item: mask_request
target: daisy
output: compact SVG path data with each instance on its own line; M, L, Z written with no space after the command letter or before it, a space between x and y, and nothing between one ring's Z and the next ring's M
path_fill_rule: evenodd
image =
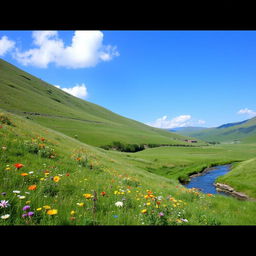
M1 218L2 219L7 219L11 216L8 214L4 214L6 215L2 215Z
M8 203L8 199L7 201L5 200L1 200L0 205L1 208L7 208L7 207L11 205Z
M118 202L115 203L115 206L120 207L124 206L123 205L123 202L118 201Z

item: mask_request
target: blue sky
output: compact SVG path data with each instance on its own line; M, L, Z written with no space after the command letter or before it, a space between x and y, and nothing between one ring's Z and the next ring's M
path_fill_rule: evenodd
M181 126L198 126L211 127L218 126L224 123L240 121L256 116L256 31L91 31L0 31L0 57L26 71L81 98L105 107L116 113L156 127L169 128Z

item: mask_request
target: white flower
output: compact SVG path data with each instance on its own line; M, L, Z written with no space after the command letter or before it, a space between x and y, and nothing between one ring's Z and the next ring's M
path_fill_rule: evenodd
M8 214L4 214L6 215L2 215L1 218L2 219L6 219L10 217L10 215Z
M181 218L180 220L184 222L188 222L188 220L186 219Z
M118 207L122 207L123 206L123 202L121 202L119 201L114 204Z
M29 174L33 174L35 172L31 171L30 170Z
M13 193L18 194L21 192L17 190L14 190Z
M26 194L30 194L30 192L25 192Z
M23 196L19 196L19 199L25 199L27 197Z
M1 200L0 205L1 208L7 208L7 207L11 205L7 202L9 201L3 200Z

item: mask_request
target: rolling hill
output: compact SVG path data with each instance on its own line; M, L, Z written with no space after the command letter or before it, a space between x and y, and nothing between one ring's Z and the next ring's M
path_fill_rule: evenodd
M119 141L123 143L150 144L173 144L177 145L182 144L186 145L189 144L183 141L186 137L160 129L151 127L137 121L123 117L108 110L100 106L73 96L40 79L28 73L1 59L0 60L0 108L13 113L23 116L37 123L65 134L86 143L96 146L108 145L114 141Z
M181 130L175 131L179 134L186 136L192 136L199 139L207 141L230 142L228 143L237 142L244 142L248 143L252 142L256 142L256 117L255 117L248 120L245 120L240 122L230 123L224 124L218 127L214 128L210 128L194 131L188 130Z

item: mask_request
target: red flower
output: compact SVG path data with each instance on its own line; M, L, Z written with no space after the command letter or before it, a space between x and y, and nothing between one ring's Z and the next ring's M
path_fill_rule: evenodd
M42 142L45 141L45 138L41 137L40 139Z
M70 176L70 174L68 173L66 173L66 176Z
M20 163L17 163L13 165L18 169L22 168L24 165Z
M106 192L102 191L104 192L101 192L101 195L104 196L106 195Z

